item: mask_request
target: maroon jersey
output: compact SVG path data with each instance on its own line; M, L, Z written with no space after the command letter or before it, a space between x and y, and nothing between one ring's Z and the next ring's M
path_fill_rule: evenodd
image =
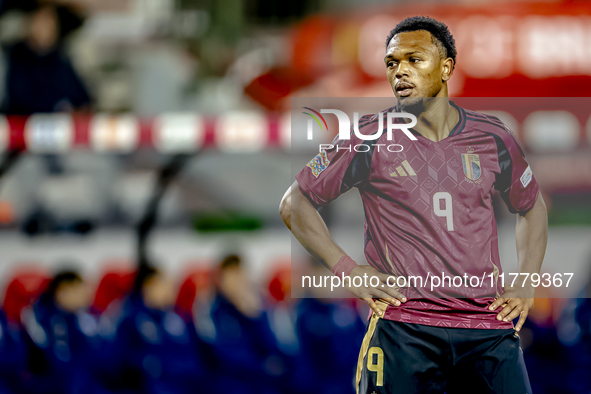
M497 189L511 212L525 214L533 207L537 199L539 187L513 133L496 117L466 110L450 102L459 111L459 122L446 138L438 142L432 141L415 132L417 140L413 141L400 130L394 130L392 141L388 141L386 132L376 141L361 140L352 133L350 140L339 140L334 147L317 155L296 177L302 192L316 208L326 205L354 186L361 193L365 214L365 255L369 264L381 272L424 279L422 286L418 280L400 292L409 300L399 307L388 306L384 319L437 326L475 328L511 328L513 323L495 320L498 312L487 310L494 297L503 293L498 276L502 271L499 255L496 224L492 204L493 187ZM475 277L483 281L452 285L446 279L431 293L432 276L445 277ZM363 135L374 134L378 129L378 114L360 118L359 129ZM399 148L386 149L391 144L403 145ZM362 147L354 147L359 144L369 145L369 149Z

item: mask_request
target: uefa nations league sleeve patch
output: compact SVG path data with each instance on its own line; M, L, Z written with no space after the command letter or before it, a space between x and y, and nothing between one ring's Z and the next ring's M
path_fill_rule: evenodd
M314 158L308 162L306 166L311 168L313 175L317 178L320 174L322 172L327 168L330 163L326 155L326 151L322 150L319 154L317 154Z
M532 179L532 171L530 167L531 166L528 166L520 178L520 180L524 188L529 184Z

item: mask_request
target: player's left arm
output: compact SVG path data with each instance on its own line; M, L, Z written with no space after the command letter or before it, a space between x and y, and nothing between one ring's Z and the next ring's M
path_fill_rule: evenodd
M542 264L546 249L548 227L547 210L541 194L540 192L532 209L523 215L519 214L517 218L516 231L516 243L519 272L530 274L524 280L512 287L506 286L504 293L491 304L490 309L495 310L501 306L505 306L497 315L497 320L510 321L518 317L520 317L514 329L519 332L534 304L534 296L536 288L531 281L531 274L539 274ZM524 274L518 278L525 278Z
M541 195L539 185L527 161L523 150L514 134L505 126L507 133L496 131L494 136L497 147L499 171L496 175L495 186L510 212L518 214L516 229L516 240L519 274L516 279L510 281L512 286L504 286L503 294L490 305L491 310L503 309L497 314L497 319L509 322L518 317L520 317L515 327L517 331L521 329L534 303L534 297L536 288L532 283L531 274L539 275L547 243L547 212L545 204Z

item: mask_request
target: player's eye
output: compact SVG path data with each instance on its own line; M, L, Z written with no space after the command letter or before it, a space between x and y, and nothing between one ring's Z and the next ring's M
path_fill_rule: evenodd
M420 61L420 59L418 58L411 58L410 61L412 63L416 63Z
M391 61L389 61L388 63L387 61L387 66L388 68L393 67L395 66L395 62Z

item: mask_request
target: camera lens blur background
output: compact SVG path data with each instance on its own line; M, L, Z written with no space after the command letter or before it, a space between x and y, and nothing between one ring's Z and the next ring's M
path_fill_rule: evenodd
M577 272L567 287L537 290L539 297L520 338L535 393L591 393L591 269L591 99L584 98L591 92L591 4L585 1L492 1L280 0L0 0L0 91L2 113L0 127L0 393L354 393L354 372L369 307L360 301L290 297L291 271L308 272L323 269L299 252L292 255L291 236L278 215L279 200L292 181L289 114L291 97L393 97L382 62L387 33L406 16L428 15L446 23L455 37L459 57L450 85L450 96L475 99L469 109L488 111L502 119L519 137L549 207L550 235L543 273ZM363 220L360 199L353 192L334 203L330 211L346 210L346 217L327 214L331 229L347 242L346 251L362 262L362 230L350 224ZM515 264L514 218L498 203L499 240L503 264Z

